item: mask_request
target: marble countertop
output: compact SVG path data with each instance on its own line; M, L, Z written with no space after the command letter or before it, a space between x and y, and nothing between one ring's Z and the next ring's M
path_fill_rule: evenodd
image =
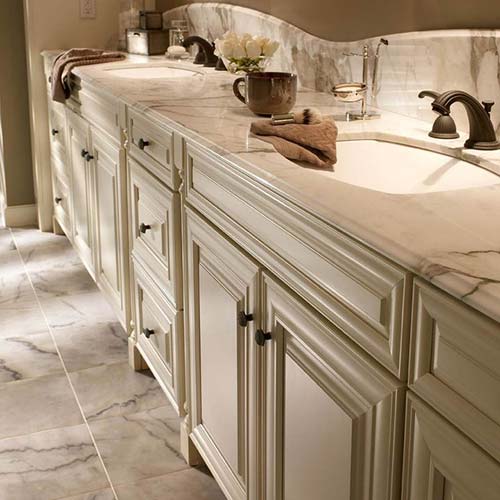
M197 74L187 79L162 79L150 80L117 78L107 69L132 63L165 64L165 59L130 56L127 61L75 69L76 76L158 121L174 124L186 135L211 148L228 161L280 194L336 228L348 234L492 318L500 322L500 183L486 187L421 194L390 194L358 187L335 180L316 170L302 167L283 158L270 145L250 136L249 126L256 118L232 94L233 75L193 65L189 62L174 62L174 66L195 70ZM500 151L484 152L463 150L464 134L457 140L441 141L428 138L429 123L383 111L381 119L363 122L339 122L339 141L365 138L391 141L431 149L476 163L500 175ZM331 95L303 89L299 91L297 107L314 107L326 114L342 114L345 110L337 105Z

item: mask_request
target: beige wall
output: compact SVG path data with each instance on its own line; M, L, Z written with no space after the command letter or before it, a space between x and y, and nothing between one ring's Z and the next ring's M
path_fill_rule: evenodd
M337 41L356 40L373 36L395 33L439 29L472 28L500 28L500 0L329 0L234 0L227 3L253 8L276 16L322 38ZM195 3L195 0L157 0L157 9L164 11L177 6L189 3Z
M52 194L50 184L50 165L46 82L45 84L43 61L40 52L45 49L62 49L76 47L116 48L118 39L118 23L120 8L120 0L96 0L97 8L97 19L79 19L79 0L24 0L28 55L29 81L33 153L36 179L35 183L38 207L39 226L43 230L50 230L52 222ZM20 0L0 0L2 2L20 2Z
M5 202L7 206L29 205L34 203L34 196L29 122L28 99L24 33L23 8L22 2L14 0L0 0L0 132L2 136L0 142L0 169L3 165L3 175L0 173L0 187L5 191Z

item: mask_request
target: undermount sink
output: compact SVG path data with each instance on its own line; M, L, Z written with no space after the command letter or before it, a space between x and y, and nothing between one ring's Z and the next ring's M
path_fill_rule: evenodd
M183 78L192 77L202 75L202 73L181 68L164 65L160 66L150 66L141 64L137 65L115 68L110 68L105 71L112 73L113 77L129 79L139 79L143 80L160 79Z
M353 185L377 191L394 194L416 194L449 191L500 184L500 176L467 162L438 153L413 147L392 143L373 140L355 140L337 142L337 163L334 171L321 171L322 174L339 181Z

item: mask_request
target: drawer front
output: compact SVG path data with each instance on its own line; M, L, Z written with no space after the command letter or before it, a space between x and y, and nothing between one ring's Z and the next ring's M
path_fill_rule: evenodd
M132 247L132 256L145 267L161 289L165 292L170 302L177 308L182 309L181 239L180 208L180 197L178 193L173 193L158 180L131 158L129 162L130 172L130 188Z
M54 214L54 215L66 235L70 240L72 239L71 224L71 207L70 190L64 179L57 174L53 175Z
M409 393L407 399L405 449L402 500L498 500L500 496L500 463L479 448L458 430L417 397Z
M71 98L66 102L70 109L87 119L89 123L99 128L119 142L121 137L120 124L120 110L119 103L111 97L102 95L87 86L83 89L77 81L74 82Z
M134 274L135 322L137 341L137 346L151 370L155 375L169 399L179 413L184 412L184 399L183 364L184 355L182 333L182 313L174 309L164 297L148 274L139 263L133 260Z
M410 364L410 382L412 389L425 399L459 427L500 460L500 324L486 318L459 301L437 290L422 281L416 280L414 290L414 304L412 328Z
M57 107L51 104L50 107L49 112L51 145L52 154L57 154L64 158L66 152L67 145L66 130L66 123L64 111Z
M201 149L188 143L186 148L187 158L186 185L188 202L209 218L236 241L238 241L288 285L295 290L400 379L406 378L411 276L402 269L351 240L333 228L281 200L232 166L228 166Z
M177 190L179 185L177 175L177 171L174 167L173 160L173 134L171 130L153 123L137 113L131 110L129 121L129 130L130 152L137 160L172 189Z

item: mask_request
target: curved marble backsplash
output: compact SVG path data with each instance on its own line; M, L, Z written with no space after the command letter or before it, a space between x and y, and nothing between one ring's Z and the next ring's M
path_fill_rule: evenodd
M429 99L422 100L417 97L419 91L425 89L441 91L455 89L464 90L483 100L494 100L498 104L493 109L492 118L500 134L500 30L446 30L388 35L389 46L381 49L379 85L375 93L375 105L383 109L433 122L436 115L431 111ZM184 18L188 21L190 32L213 40L229 30L242 33L261 34L280 41L281 47L275 56L269 69L296 72L303 86L326 92L336 83L361 80L361 57L345 57L344 52L360 52L364 43L368 44L373 51L379 41L379 37L353 42L332 42L318 38L282 20L255 10L222 3L195 3L173 9L164 13L165 26L170 20ZM455 105L453 113L459 129L467 131L467 117L461 105Z

